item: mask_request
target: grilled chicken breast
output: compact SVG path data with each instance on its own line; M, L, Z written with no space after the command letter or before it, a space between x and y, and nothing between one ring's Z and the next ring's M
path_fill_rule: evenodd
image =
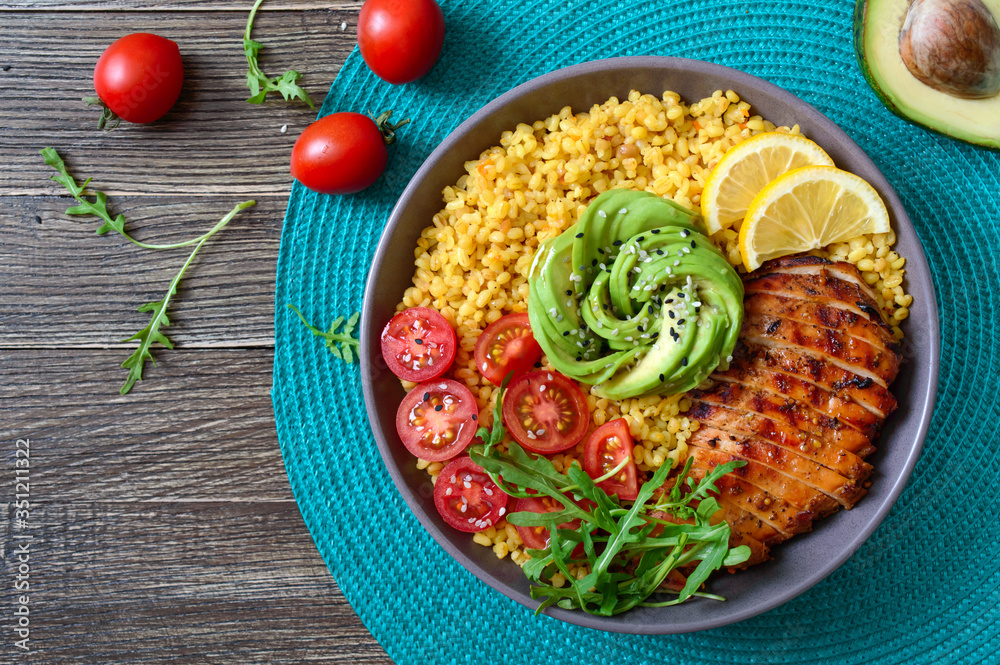
M711 375L712 387L690 392L693 405L688 415L702 424L688 442L693 475L698 478L720 464L737 459L748 463L718 482L724 517L731 526L731 546L748 545L753 552L747 566L770 558L770 547L810 528L815 520L840 508L850 509L864 494L872 468L863 458L872 452L882 424L897 406L889 388L902 363L901 351L879 309L876 298L855 267L810 256L797 256L770 261L745 278L745 315L739 343L728 368Z

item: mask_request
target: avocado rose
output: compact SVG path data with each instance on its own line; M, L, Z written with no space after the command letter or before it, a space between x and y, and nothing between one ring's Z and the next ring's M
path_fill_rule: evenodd
M530 269L528 310L531 329L554 369L583 383L595 385L597 394L612 399L683 392L695 387L732 354L743 318L743 283L720 251L696 227L700 216L676 204L646 192L617 189L598 195L577 223L558 236L541 244Z

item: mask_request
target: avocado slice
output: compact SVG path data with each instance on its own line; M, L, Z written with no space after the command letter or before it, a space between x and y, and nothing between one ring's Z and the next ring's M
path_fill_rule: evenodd
M593 201L576 224L539 246L529 273L528 317L535 337L555 369L579 381L595 386L596 394L613 399L682 392L697 386L732 353L742 322L743 283L722 254L700 230L700 215L645 191L608 190Z
M931 86L916 77L907 66L901 53L900 37L912 5L924 12L937 12L940 16L931 17L957 26L962 23L946 15L960 4L978 3L984 11L983 31L992 32L1000 23L1000 0L963 0L959 3L935 2L922 6L911 0L856 0L854 23L854 43L860 68L877 96L891 112L917 125L963 141L992 148L1000 148L1000 93L978 98L964 98ZM995 62L996 52L992 51L983 55L986 60ZM911 48L908 35L904 34L906 50ZM967 30L955 39L969 37ZM991 36L985 43L993 44ZM962 69L959 62L955 69Z

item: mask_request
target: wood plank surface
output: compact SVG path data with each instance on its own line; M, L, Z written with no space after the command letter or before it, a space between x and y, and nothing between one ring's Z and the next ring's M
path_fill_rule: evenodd
M93 12L160 12L183 11L215 12L224 11L248 13L253 4L253 0L81 0L74 1L59 0L0 0L0 11ZM259 9L258 13L277 11L341 10L357 13L364 0L266 0Z
M302 521L282 461L270 405L275 266L289 185L288 156L296 136L316 115L305 104L270 101L262 106L247 105L241 37L252 0L0 0L0 276L0 443L7 481L0 502L5 518L0 528L0 664L129 663L392 663L339 592ZM119 366L132 350L119 342L149 321L135 307L160 298L189 251L141 251L117 235L97 236L95 219L64 215L71 202L37 152L48 145L58 149L75 175L109 194L111 210L125 214L135 238L170 243L200 234L242 199L258 200L206 246L185 278L166 330L178 349L153 351L158 361L126 397L117 393L127 373ZM163 119L148 126L123 126L109 134L94 130L96 116L78 100L92 93L92 68L103 49L120 36L142 30L175 39L184 57L186 82L179 104ZM260 64L272 76L293 68L318 104L353 47L359 0L266 0L253 33L264 45ZM15 648L17 549L27 542L30 548L30 651ZM23 523L16 504L17 439L30 439L30 514Z
M277 99L258 106L244 103L249 94L245 84L246 63L241 41L247 15L239 12L46 13L4 12L0 54L0 152L7 162L0 172L0 195L58 194L58 186L48 180L48 168L38 157L38 150L50 145L69 157L75 172L95 177L95 186L110 194L161 194L167 196L286 196L290 188L289 155L296 137L317 115L302 102ZM111 133L95 130L98 113L82 104L81 98L93 94L93 68L102 51L117 38L131 32L152 32L177 41L185 67L185 84L178 103L163 119L148 125L123 125ZM355 44L356 10L334 10L267 12L256 21L253 36L264 45L260 59L262 69L273 77L293 68L303 74L300 82L317 104L321 103L338 70Z
M146 325L150 316L136 311L137 306L162 298L168 285L189 254L190 248L156 251L138 248L117 234L95 235L100 222L93 216L67 216L64 211L75 201L69 197L0 197L0 307L0 348L56 348L104 346L125 349L118 343ZM171 325L164 331L177 347L272 346L275 265L286 198L262 197L254 206L243 211L199 251L196 262L187 272L170 313ZM199 236L243 199L236 197L140 197L116 196L109 199L111 214L125 214L132 236L142 241L168 244ZM73 277L72 285L62 283L68 275Z

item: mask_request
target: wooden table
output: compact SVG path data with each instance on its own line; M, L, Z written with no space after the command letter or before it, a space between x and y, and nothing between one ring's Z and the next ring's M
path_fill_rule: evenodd
M6 510L0 543L0 663L212 663L391 662L342 597L302 522L288 483L276 438L270 396L273 343L274 274L284 211L291 184L288 165L293 140L316 115L305 104L271 100L262 106L248 105L241 37L252 0L0 0L0 418L4 476L0 501ZM160 351L130 395L117 394L127 372L118 366L132 351L120 342L149 322L135 307L160 299L188 250L154 252L135 248L118 235L97 236L95 219L64 214L71 202L37 152L48 145L60 151L75 176L108 193L112 213L124 213L136 238L169 243L199 235L242 199L258 201L206 246L183 282L167 331L177 350ZM106 45L131 32L154 32L179 43L187 76L180 101L161 122L96 131L97 112L80 103L92 90L92 68ZM253 37L265 44L260 64L271 76L296 68L308 93L319 103L353 46L360 1L266 0L258 16ZM30 517L20 525L14 506L18 439L30 441ZM29 652L15 646L19 595L28 595ZM20 556L27 556L29 591L16 591Z

